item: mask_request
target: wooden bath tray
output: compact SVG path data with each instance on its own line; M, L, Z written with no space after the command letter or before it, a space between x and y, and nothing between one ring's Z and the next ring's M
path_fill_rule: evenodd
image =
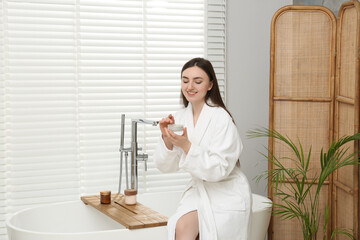
M152 227L163 226L167 225L167 217L139 203L135 205L126 205L124 202L124 195L117 193L111 195L112 200L110 204L100 204L100 195L82 196L81 199L84 203L93 207L110 217L124 226L129 229L136 229Z

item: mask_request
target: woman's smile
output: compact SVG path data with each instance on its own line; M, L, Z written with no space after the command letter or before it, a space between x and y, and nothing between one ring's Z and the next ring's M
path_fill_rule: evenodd
M193 91L187 91L187 94L191 96L195 95L197 93Z

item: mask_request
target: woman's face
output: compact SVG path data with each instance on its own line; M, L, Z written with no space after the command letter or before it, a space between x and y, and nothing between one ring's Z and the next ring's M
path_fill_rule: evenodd
M196 66L185 69L182 73L182 81L181 86L182 92L188 101L194 105L195 104L204 103L205 101L205 97L208 91L212 88L213 84L210 80L208 76L205 71L204 71L200 68Z

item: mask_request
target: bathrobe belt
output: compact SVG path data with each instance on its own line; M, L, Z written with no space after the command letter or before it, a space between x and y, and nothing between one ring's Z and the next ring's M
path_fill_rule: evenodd
M199 230L200 234L200 239L201 239L205 236L201 237L201 231L206 231L210 234L205 234L208 235L207 240L217 240L217 232L216 227L215 220L210 202L208 195L203 183L203 180L197 179L195 181L199 193L200 199L199 205L198 208L198 214L204 215L202 219L206 228L207 229L203 229L200 222Z

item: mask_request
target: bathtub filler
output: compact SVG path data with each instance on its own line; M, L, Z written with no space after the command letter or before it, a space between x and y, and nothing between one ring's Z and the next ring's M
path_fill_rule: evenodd
M125 169L126 187L127 189L131 188L132 189L138 189L138 162L140 161L144 162L145 166L145 171L147 171L147 165L148 155L145 153L141 153L137 152L142 149L138 147L137 138L137 123L149 124L153 126L157 126L159 122L150 120L140 119L131 119L132 124L131 133L131 147L127 148L124 147L125 118L125 114L122 114L121 119L121 123L120 146L120 168L119 183L118 192L121 193L121 188L123 161L123 153L125 156ZM131 163L130 174L131 172L130 181L130 186L129 188L128 175L128 167L127 165L128 161L127 159L129 152L131 157Z

